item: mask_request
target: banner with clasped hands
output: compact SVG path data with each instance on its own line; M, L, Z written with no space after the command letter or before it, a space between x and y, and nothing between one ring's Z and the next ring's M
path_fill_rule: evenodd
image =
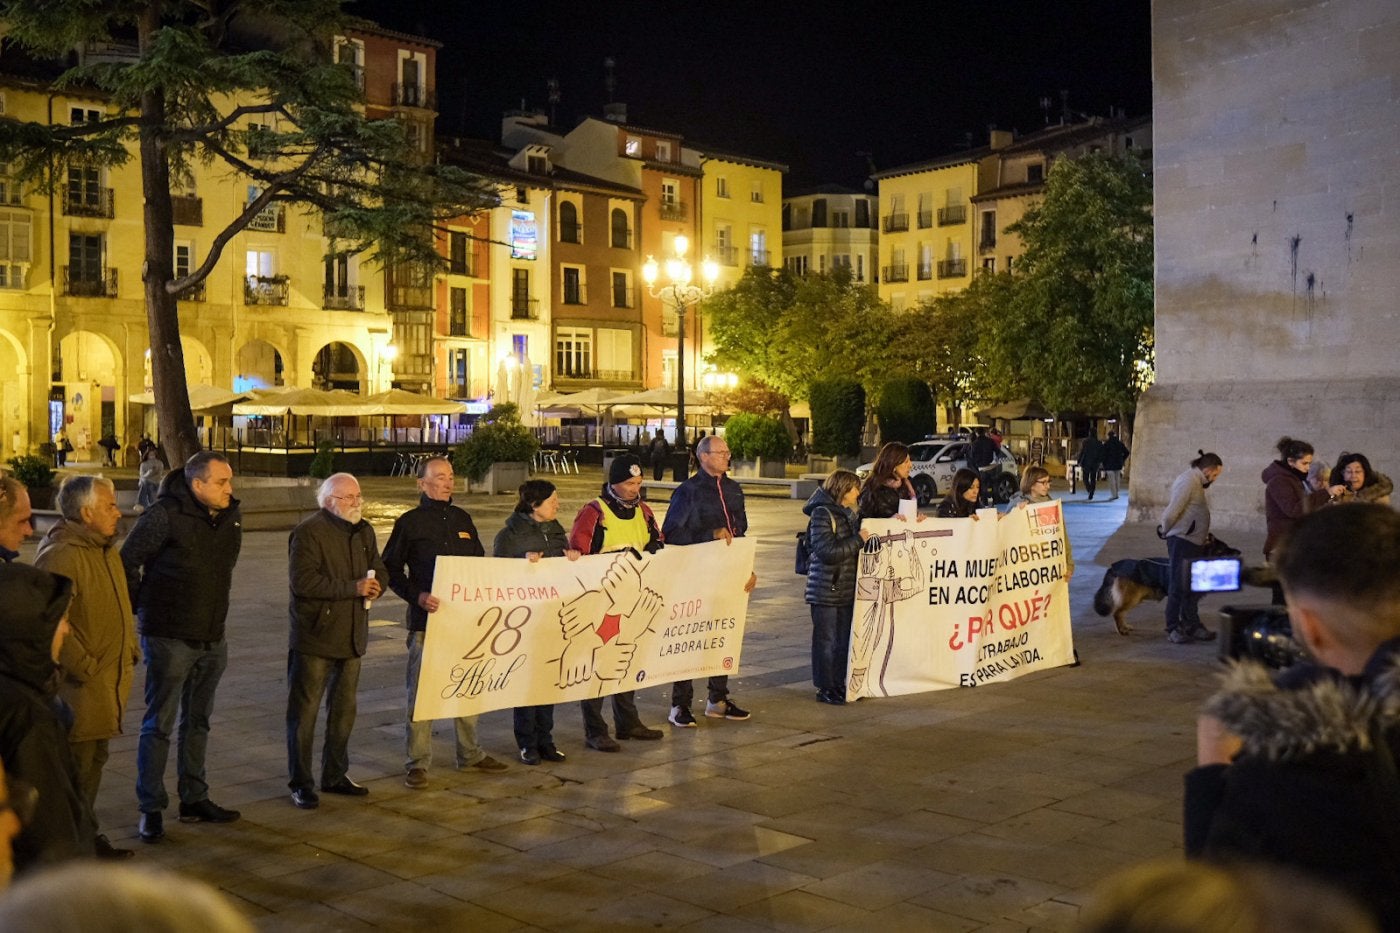
M504 708L562 703L695 678L738 673L749 595L743 589L754 568L755 538L740 538L637 554L631 551L532 562L522 559L440 557L436 562L433 591L441 607L428 618L414 718L419 721L478 714Z

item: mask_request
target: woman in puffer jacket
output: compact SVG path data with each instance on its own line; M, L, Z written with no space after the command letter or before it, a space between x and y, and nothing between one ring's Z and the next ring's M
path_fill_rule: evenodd
M859 529L855 508L860 489L859 476L847 470L834 470L804 506L803 511L809 516L808 539L811 556L804 599L810 604L813 624L812 651L813 681L819 702L842 706L846 701L846 676L855 597L858 557L871 532Z

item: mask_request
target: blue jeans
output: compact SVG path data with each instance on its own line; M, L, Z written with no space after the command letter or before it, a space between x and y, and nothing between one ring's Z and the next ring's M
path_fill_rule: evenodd
M357 689L361 663L361 658L331 659L290 650L288 658L288 701L286 715L286 730L290 789L294 790L314 788L311 773L312 748L317 716L322 697L326 698L326 732L322 752L321 784L323 788L340 782L346 778L348 769L348 741L357 713Z
M196 642L179 639L142 636L141 643L146 663L145 708L137 749L137 800L141 812L158 812L170 805L164 781L172 730L179 710L178 732L177 789L180 802L190 805L208 799L205 764L208 732L216 688L227 665L227 642Z
M407 700L405 745L406 749L406 770L427 769L431 763L432 720L413 721L420 673L425 633L418 631L407 633L408 663L406 680ZM477 716L454 718L457 764L458 768L472 766L487 756L477 743Z
M810 605L813 626L812 641L812 661L813 683L816 688L841 696L845 695L850 636L853 618L854 603L842 606Z
M1190 591L1189 563L1203 553L1204 547L1177 536L1171 536L1166 539L1170 561L1168 594L1166 602L1166 628L1168 632L1178 629L1185 632L1201 626L1198 610L1200 595Z

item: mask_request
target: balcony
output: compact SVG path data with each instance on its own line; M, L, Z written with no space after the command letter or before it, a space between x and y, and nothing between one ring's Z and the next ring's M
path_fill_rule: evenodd
M244 281L244 305L275 306L287 306L289 302L289 282L286 277L250 277Z
M537 320L539 313L539 300L521 296L513 296L511 306L511 318L515 320Z
M202 226L202 198L195 196L172 196L171 200L172 204L173 222L178 225L195 226Z
M629 309L634 307L634 289L630 287L613 286L612 291L612 307L617 308Z
M917 217L917 226L921 229L926 229L932 226L933 211L929 210L919 210Z
M979 251L990 251L996 249L997 241L995 231L984 231L982 236L979 241Z
M632 235L630 230L625 230L613 229L610 234L610 244L612 248L621 249L632 249Z
M365 309L365 286L336 285L329 288L323 288L323 309L330 310L346 310L359 311Z
M715 245L714 249L716 257L716 261L725 266L732 267L737 267L739 263L737 247L731 244L720 243Z
M64 266L65 294L76 297L117 297L118 270L110 268Z
M181 292L176 295L177 301L194 302L202 302L206 301L206 284L202 282Z
M415 285L391 283L388 292L388 309L392 311L432 310L433 288L427 285Z
M468 260L461 258L449 259L447 271L449 275L473 276L471 264Z
M882 231L886 233L897 232L903 232L909 230L909 218L908 213L893 213L883 218L882 227Z
M583 305L587 303L586 285L582 283L565 281L562 290L562 303L568 305Z
M418 84L394 83L393 88L393 102L395 106L413 107L431 110L436 110L436 98L435 91Z
M919 281L926 281L933 278L933 263L918 263L916 274Z
M894 282L908 282L908 264L898 264L883 267L882 272L882 281L889 283Z
M952 206L938 209L938 226L947 226L965 223L967 218L967 210L966 206Z
M770 261L770 252L765 249L750 249L748 253L750 266L765 267L769 265Z
M662 220L675 221L685 221L687 218L687 209L685 203L678 200L661 199L660 204L660 216Z
M582 225L577 222L561 222L559 225L559 241L565 243L581 244L581 239Z
M465 318L461 317L454 317L449 324L448 336L453 337L471 337L470 332Z
M102 218L111 219L114 215L114 197L112 188L84 186L81 190L68 190L64 199L64 212L66 216Z
M285 232L285 211L283 205L270 205L251 218L246 229L268 232L275 232L280 233Z
M937 262L937 275L939 279L946 279L950 278L963 277L967 275L967 264L965 259L951 259Z

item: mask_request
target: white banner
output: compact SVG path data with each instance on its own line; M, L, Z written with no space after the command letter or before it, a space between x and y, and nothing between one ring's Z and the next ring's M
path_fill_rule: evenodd
M567 559L438 558L432 591L442 604L429 618L415 709L416 720L447 718L519 706L553 704L712 675L738 673L748 601L743 588L754 568L755 538L738 538L730 546L722 542L667 548L639 559L629 551Z
M860 555L847 687L848 698L894 695L1009 680L1029 672L1074 662L1065 560L1066 544L1059 501L1012 509L999 520L995 510L980 510L978 520L928 518L921 522L866 520L862 526L878 533L882 545L873 554L869 548Z

